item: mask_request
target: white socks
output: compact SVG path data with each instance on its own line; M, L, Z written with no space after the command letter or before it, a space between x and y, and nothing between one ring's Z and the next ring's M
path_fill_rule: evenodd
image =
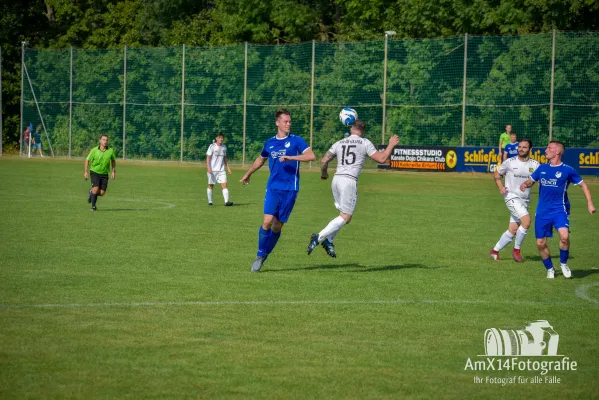
M229 202L229 193L228 189L223 189L222 192L224 198L224 202L226 203ZM208 202L211 203L213 202L212 196L213 194L213 189L208 188L207 191Z
M494 248L495 251L499 251L507 246L512 240L514 236L514 235L509 232L509 230L508 230L503 233L503 234L500 239L497 243Z
M223 189L222 192L224 199L225 203L229 202L229 193L228 189Z
M520 225L516 233L516 238L514 248L516 249L520 249L521 246L523 241L525 238L527 233L527 229L526 229L521 226Z
M344 219L340 216L338 216L329 223L319 234L319 239L318 237L319 242L323 241L326 237L333 237L329 240L332 241L338 232L346 223Z

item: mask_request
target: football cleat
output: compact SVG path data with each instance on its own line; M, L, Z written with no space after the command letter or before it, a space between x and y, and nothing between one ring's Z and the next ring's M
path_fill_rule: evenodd
M493 249L492 249L489 254L489 256L493 259L497 261L500 260L499 253Z
M514 261L519 262L524 262L524 261L521 255L520 250L521 249L513 249L512 254L512 258L513 256Z
M91 197L92 193L91 188L88 193L88 196L87 201L90 205L92 201Z
M547 279L554 279L555 273L555 272L554 268L552 268L547 270Z
M96 206L92 206L91 209L93 211L97 211L97 207Z
M564 278L571 278L571 271L567 265L568 264L560 264L560 267L562 271Z
M225 206L230 207L228 206L233 206L233 202L227 202L226 201Z
M336 258L336 254L334 246L332 242L331 242L327 239L326 239L322 242L322 246L325 250L328 255L333 258Z
M209 202L208 205L211 206L214 204L211 202Z
M251 272L259 272L265 260L265 257L257 256L251 267Z
M311 238L307 248L307 254L310 255L311 253L318 244L320 242L318 241L319 235L315 233L311 235Z

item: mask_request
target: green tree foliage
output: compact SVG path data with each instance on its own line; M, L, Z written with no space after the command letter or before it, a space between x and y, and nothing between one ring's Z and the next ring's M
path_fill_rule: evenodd
M398 34L390 39L387 91L387 132L400 129L403 143L458 144L461 140L461 106L464 33L475 35L515 35L562 30L599 30L599 2L590 0L271 0L27 0L0 3L0 41L2 52L4 142L19 143L20 41L29 41L29 49L58 49L54 52L27 52L26 63L35 87L24 86L24 112L27 120L37 118L33 95L39 98L57 155L68 152L68 131L73 130L72 154L81 155L96 141L98 132L123 132L124 46L128 46L126 144L134 157L179 159L181 150L181 118L185 123L184 158L203 159L205 146L215 133L224 132L233 155L239 159L242 150L244 42L249 42L247 132L256 141L248 144L248 157L256 156L260 140L273 133L272 115L278 106L288 106L294 115L294 131L306 135L310 128L311 40L316 40L316 76L313 142L320 151L339 137L336 116L339 106L352 105L369 124L369 135L378 139L381 128L383 32L392 29ZM469 41L468 74L467 142L492 145L504 122L511 122L515 129L541 141L546 136L549 122L548 94L550 79L551 34L490 39L472 35ZM596 36L559 33L554 118L556 136L573 143L597 144L598 120L590 105L599 103ZM70 46L73 50L73 124L69 128L68 94ZM185 109L181 108L183 45L185 43ZM264 47L260 44L293 44L309 42L298 46ZM111 143L121 151L123 138L117 135ZM440 38L452 38L447 40L401 40ZM577 125L567 120L576 114Z

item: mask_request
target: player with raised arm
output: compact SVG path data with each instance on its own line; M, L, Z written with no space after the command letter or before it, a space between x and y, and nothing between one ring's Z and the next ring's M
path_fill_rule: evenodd
M554 279L555 273L550 255L550 251L547 245L547 238L552 236L554 227L558 232L560 237L559 247L560 251L560 267L565 278L571 278L571 271L567 264L569 256L570 241L569 236L569 224L570 204L567 194L568 186L572 183L581 187L586 198L589 213L593 214L596 210L593 204L591 194L586 184L575 169L561 161L565 148L564 143L557 141L551 141L545 151L546 158L550 160L548 164L542 164L531 176L528 180L521 185L521 191L530 188L535 182L539 182L539 199L535 219L535 233L539 254L546 269L548 279Z
M357 201L357 182L367 155L381 164L388 159L393 149L398 143L398 135L392 136L386 149L382 152L378 152L372 142L362 137L366 128L365 123L357 119L350 129L351 135L333 144L321 161L321 178L324 180L328 179L328 164L333 158L337 158L337 168L331 184L335 206L340 212L339 216L330 221L328 225L318 234L312 234L306 253L309 255L320 242L328 255L336 258L336 254L333 242L335 237L343 226L350 223Z
M220 133L216 135L215 142L210 145L206 153L207 157L206 159L208 182L207 194L208 200L208 205L212 206L213 204L212 200L213 188L216 183L221 184L222 192L225 206L231 206L234 204L229 201L229 192L227 186L227 178L226 171L230 174L232 173L229 165L228 159L226 154L227 150L226 145L223 144L224 138L224 134Z
M512 254L513 259L518 262L524 262L520 252L522 243L532 222L528 210L528 206L530 202L530 189L521 190L520 187L540 165L536 160L530 158L530 154L532 147L532 141L528 139L524 139L519 142L517 150L518 156L506 159L494 172L494 176L495 182L501 194L510 213L510 221L508 229L503 234L493 249L489 253L490 257L496 260L500 260L499 251L506 247L512 240L515 236L516 238ZM505 186L502 182L502 177L505 177Z
M267 140L260 155L254 162L240 181L245 184L249 184L251 175L263 166L268 158L270 174L267 184L264 205L264 211L263 222L259 229L258 246L258 252L251 268L251 272L259 272L264 262L275 246L280 237L282 228L287 221L294 206L299 189L300 175L299 177L300 162L315 161L315 154L302 137L290 134L291 126L291 119L290 114L287 110L281 109L275 113L275 123L277 127L277 135Z

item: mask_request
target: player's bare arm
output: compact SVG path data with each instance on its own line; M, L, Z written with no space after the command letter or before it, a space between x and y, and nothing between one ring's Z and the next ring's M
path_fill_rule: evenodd
M85 161L84 168L84 179L87 180L88 178L88 172L89 164L89 160L86 159Z
M266 160L266 158L262 158L260 155L253 163L245 174L240 181L241 183L248 184L250 183L250 178L252 174L263 166Z
M508 192L508 190L503 184L502 179L503 175L500 174L498 170L499 169L495 169L494 174L494 179L496 184L499 189L501 194L504 195Z
M206 158L207 169L207 173L210 174L212 174L211 165L211 158L212 158L209 154Z
M111 177L114 181L115 178L116 168L116 162L115 160L111 160L112 170Z
M596 210L592 200L591 194L589 189L585 182L583 181L579 185L583 191L584 194L587 200L589 213L594 214Z
M293 161L298 161L305 162L314 161L316 158L311 148L307 148L301 155L291 156L284 155L279 158L280 162Z
M224 162L227 170L230 176L232 173L232 172L230 168L229 163L227 156L224 157Z
M532 187L534 184L535 183L532 179L528 179L528 180L521 184L520 189L521 191L525 191L528 188Z
M326 154L325 154L321 160L321 179L325 180L328 179L328 170L327 172L328 167L328 163L334 158L335 158L335 154L331 153L328 150Z
M386 148L383 152L377 152L373 153L370 157L379 163L384 163L390 156L392 152L394 147L398 144L399 140L398 136L397 135L393 135L389 140L388 146Z

